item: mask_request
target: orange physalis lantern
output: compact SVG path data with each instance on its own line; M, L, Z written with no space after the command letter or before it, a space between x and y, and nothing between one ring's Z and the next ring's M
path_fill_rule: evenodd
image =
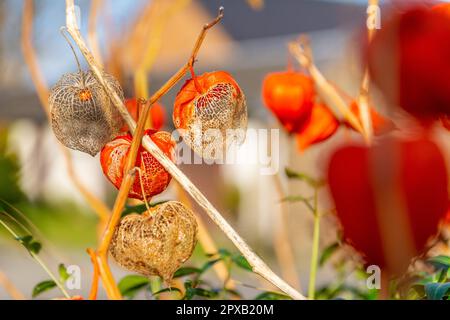
M306 75L299 72L289 71L277 72L268 74L263 81L263 99L265 104L274 114L289 133L292 133L302 129L302 128L309 120L314 103L315 95L314 84L311 78Z
M247 108L244 94L236 82L230 74L224 71L216 71L196 76L191 68L192 79L187 80L177 95L174 103L173 120L175 126L179 131L186 144L205 159L216 159L221 158L230 145L234 144L241 145L245 139L245 132L247 125ZM227 139L227 130L236 130L233 139Z
M130 190L129 197L144 200L144 191L146 199L162 192L166 189L171 180L171 176L157 160L146 150L140 146L136 160L135 166L140 169L140 174L136 174L135 180ZM110 142L102 149L100 158L102 169L108 180L112 182L115 187L119 189L125 175L124 168L129 152L132 140L132 136L128 134L116 138ZM168 157L173 161L175 158L175 142L172 138L170 133L162 131L157 132L151 129L144 132L164 153Z

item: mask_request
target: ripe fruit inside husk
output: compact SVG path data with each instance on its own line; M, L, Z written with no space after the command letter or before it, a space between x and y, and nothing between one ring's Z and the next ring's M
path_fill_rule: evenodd
M206 159L221 159L231 145L239 145L244 143L247 125L247 108L244 94L236 82L231 75L223 71L217 71L215 72L207 73L188 80L186 82L177 95L174 105L173 120L175 126L179 131L186 144L199 155ZM227 139L227 130L237 130L231 139Z
M350 145L340 148L332 155L328 170L328 178L329 186L346 239L364 256L367 263L377 265L390 273L399 274L403 272L412 258L423 251L428 239L436 234L440 220L444 218L449 204L447 171L445 161L438 147L431 141L424 138L405 140L390 137L382 140L373 147Z
M102 86L91 71L81 73L73 73L65 74L51 90L49 98L49 102L51 111L51 122L53 131L58 140L64 145L69 148L87 153L94 157L107 142L111 141L119 132L124 122L119 112L114 106ZM103 77L120 97L123 99L123 92L117 80L108 74L104 73Z
M111 254L117 263L128 270L147 276L157 275L167 282L171 279L176 270L191 256L196 244L197 222L193 213L180 202L170 201L158 205L141 215L133 214L124 217L116 228L113 237L109 250Z
M297 132L303 128L309 120L312 110L314 104L315 94L314 84L311 78L299 72L290 71L271 73L266 76L263 82L263 99L265 104L274 114L289 133Z
M141 176L137 173L133 184L130 190L129 197L144 200L141 183L141 178L146 199L163 192L167 187L171 180L171 176L164 168L147 150L140 146L138 151L135 166L140 168ZM118 190L120 187L125 174L124 169L130 150L132 139L132 135L128 134L117 138L105 145L101 152L100 159L103 172L108 179ZM156 132L150 129L144 132L164 153L168 157L174 162L175 156L175 142L172 138L170 133L162 131Z

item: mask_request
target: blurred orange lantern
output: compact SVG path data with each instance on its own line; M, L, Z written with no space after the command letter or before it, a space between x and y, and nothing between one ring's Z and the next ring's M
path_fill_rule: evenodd
M130 190L129 197L144 200L143 189L147 199L164 191L167 187L172 177L157 160L146 150L140 146L136 160L135 166L140 169L142 182L142 187L139 174L138 173ZM125 175L124 169L129 152L132 140L132 136L128 134L126 135L117 137L112 141L105 145L101 152L100 159L103 172L110 182L119 190L123 179ZM144 132L171 160L175 160L175 142L172 138L170 133L162 131L158 131L151 129Z
M328 170L328 178L329 186L346 239L364 256L367 263L377 265L390 274L398 274L403 272L412 258L423 250L428 239L437 233L439 223L445 216L449 204L447 172L445 162L440 150L433 142L423 138L412 140L402 140L390 137L382 140L373 147L350 145L340 148L332 155Z
M292 133L301 130L304 125L309 121L314 103L315 95L314 83L310 77L299 72L290 71L270 73L264 78L262 91L264 103L274 114L289 133Z
M373 131L375 135L380 135L388 132L394 129L394 123L389 119L381 115L372 107L370 107L370 114L372 123ZM355 114L357 118L361 121L360 116L360 111L358 103L356 101L352 101L350 108L353 114ZM345 121L344 124L348 127L354 129L349 123Z
M321 103L316 103L313 108L311 114L309 118L303 127L296 135L297 144L299 149L303 151L311 145L319 143L331 137L337 130L339 126L339 122L333 114L325 104Z
M445 128L450 131L450 116L441 116L441 122L444 127Z
M165 111L163 106L160 103L156 103L151 107L149 116L151 120L152 129L159 130L164 126L165 120ZM138 121L140 113L140 110L138 110L138 104L136 98L125 99L125 105L128 111L134 120ZM122 133L128 131L128 126L125 124L121 129Z
M448 3L440 3L442 4L438 4L432 7L432 11L433 9L436 13L437 12L448 15L450 16L450 4Z
M442 114L450 115L450 15L441 13L441 10L434 10L424 7L411 8L400 14L395 14L391 19L386 21L370 43L368 47L368 63L372 79L381 90L391 105L399 106L417 118L424 124L428 124Z

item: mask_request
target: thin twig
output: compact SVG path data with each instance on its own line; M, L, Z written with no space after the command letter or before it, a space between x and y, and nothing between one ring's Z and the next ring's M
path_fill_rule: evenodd
M143 147L151 153L158 161L183 187L228 237L248 261L252 267L254 272L260 275L273 284L288 295L295 299L305 299L305 297L289 285L274 273L254 252L200 191L184 174L158 147L152 140L145 136L142 140ZM110 96L113 103L119 110L131 131L134 132L136 125L134 121L120 98L103 78L100 67L90 53L83 40L76 22L73 0L66 0L66 22L69 32L85 57L91 69L99 81ZM147 104L151 105L155 102L171 88L176 82L182 78L188 69L193 63L196 55L206 34L207 30L219 22L223 15L222 7L218 16L209 24L205 25L197 40L192 56L188 63L184 66L155 93L149 100Z
M370 76L369 73L368 66L366 66L364 72L362 82L360 87L360 91L358 99L358 105L361 121L363 128L366 133L369 144L373 137L373 126L370 112L369 99ZM375 33L375 29L368 29L368 40L370 43ZM378 6L379 2L378 0L368 0L368 9L371 6ZM369 9L366 14L370 14Z
M97 298L98 289L99 275L99 268L96 254L94 250L88 247L87 252L90 256L93 267L93 273L91 289L89 295L89 300L96 300Z
M151 28L151 32L149 32L147 37L141 40L145 45L141 58L134 71L134 84L136 96L141 98L148 99L149 97L148 75L155 62L161 47L163 38L162 35L166 25L172 15L183 8L191 0L177 0L170 4L170 5L163 13L156 16L153 14L150 18L152 22ZM150 3L151 6L155 6L158 4L157 0ZM152 13L157 12L154 9Z
M313 62L312 53L306 37L302 36L298 42L293 42L289 43L289 50L293 56L301 66L308 70L315 82L318 90L322 98L331 108L334 113L336 109L357 131L358 131L366 138L367 138L365 133L358 118L356 117L337 91L326 79Z
M33 0L26 0L23 9L22 31L21 40L22 51L27 65L31 74L31 78L35 86L42 107L45 112L48 119L50 122L50 109L48 101L49 91L37 61L36 54L32 43L33 21ZM74 185L92 208L97 214L102 222L106 222L110 213L108 207L99 199L90 192L80 181L75 172L71 156L68 150L60 144L59 145L65 159L68 175Z
M135 167L136 160L141 143L142 137L144 133L146 120L145 117L141 117L138 122L130 147L124 168L124 172L128 173L125 178L120 187L118 195L115 202L112 214L109 220L98 249L97 254L100 266L100 277L101 277L106 291L109 298L114 299L121 299L121 295L113 278L107 262L108 255L108 251L114 231L120 220L123 209L129 194L129 191L134 180L134 172L138 170ZM146 104L143 108L143 113L145 114L149 112L151 105ZM137 107L140 109L142 102L140 98ZM133 167L137 170L132 171Z
M319 253L320 227L320 222L321 216L318 210L318 187L315 187L314 194L314 222L313 235L312 250L310 266L310 274L308 290L308 295L309 299L315 299L315 290L316 278L318 266Z
M17 300L25 300L25 297L10 280L6 275L6 274L1 271L0 272L0 286L2 286L12 299Z
M288 209L285 201L280 203L280 215L277 227L275 228L274 237L274 250L280 266L283 277L294 287L298 289L301 289L300 279L296 269L295 259L290 237L289 238L288 217ZM279 199L283 199L285 192L283 191L283 187L280 175L273 175L275 185Z
M89 17L88 20L88 24L87 41L92 51L93 56L100 65L103 66L103 62L100 49L97 32L97 22L98 14L102 6L103 6L104 0L92 0L91 4Z

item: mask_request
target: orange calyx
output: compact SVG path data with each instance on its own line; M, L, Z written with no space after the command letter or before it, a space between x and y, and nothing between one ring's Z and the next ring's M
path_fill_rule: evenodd
M337 130L339 126L339 122L333 114L325 104L321 103L316 103L313 108L311 115L308 120L304 127L296 134L297 145L300 151L304 151L310 146L324 141L331 137Z
M372 123L373 131L375 135L381 135L391 131L395 128L395 124L389 119L385 117L376 111L373 107L369 107L370 111L370 115ZM352 113L356 116L361 123L361 119L359 106L356 101L352 101L350 105L350 109ZM344 121L344 125L354 130L356 129L346 121Z

